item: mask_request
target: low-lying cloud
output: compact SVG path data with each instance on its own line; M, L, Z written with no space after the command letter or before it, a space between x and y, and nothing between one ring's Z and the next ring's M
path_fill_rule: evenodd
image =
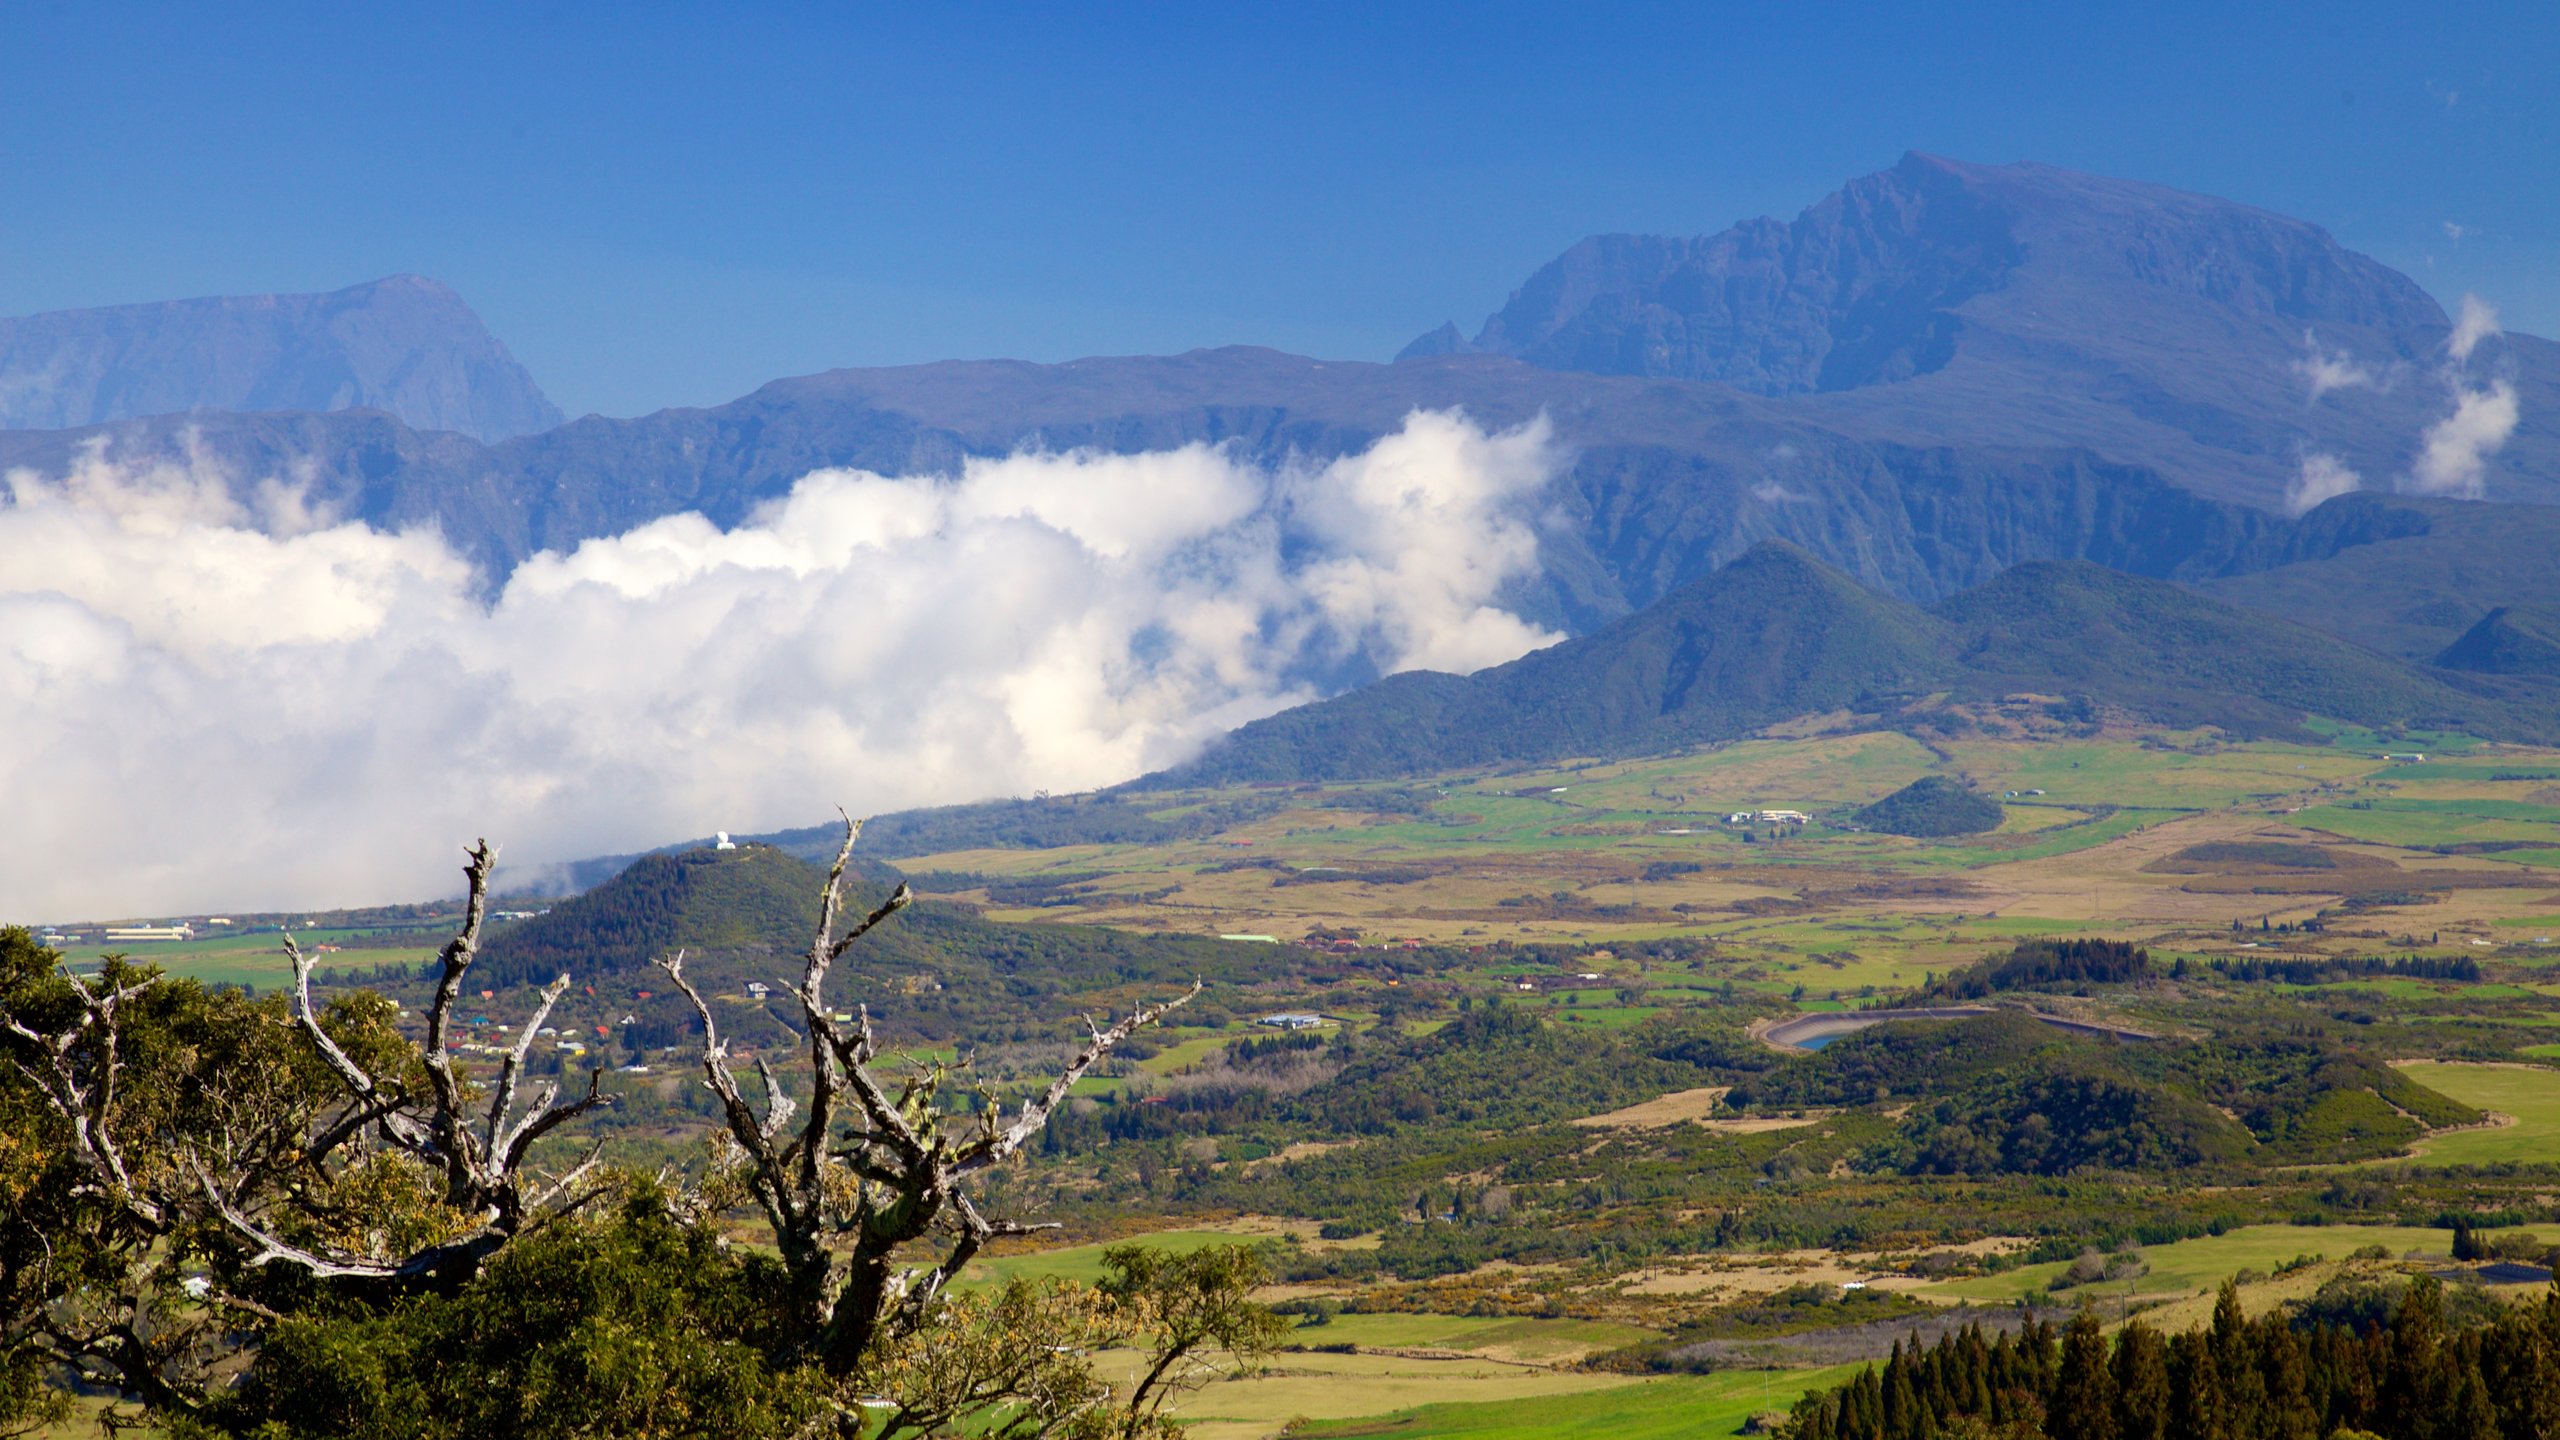
M2337 455L2314 451L2303 455L2285 496L2286 513L2297 517L2329 500L2361 489L2361 477Z
M2304 337L2306 353L2292 364L2293 371L2307 384L2307 402L2315 403L2334 390L2375 387L2381 379L2373 369L2356 361L2348 350L2341 348L2332 350L2323 346L2314 332L2306 331Z
M2515 387L2503 378L2479 389L2457 379L2453 387L2454 410L2428 427L2422 436L2418 455L2412 466L2408 489L2414 493L2472 499L2485 497L2488 459L2503 447L2519 423L2520 413Z
M1524 516L1561 464L1545 422L1490 434L1454 414L1418 412L1363 454L1266 470L1205 444L1141 455L1032 453L970 462L956 478L818 471L732 531L684 514L526 562L484 606L470 568L436 536L329 523L301 513L287 485L240 492L204 463L128 467L95 450L67 476L8 475L0 528L0 786L14 801L0 917L59 920L412 899L452 889L460 844L487 833L520 868L702 833L814 823L839 801L860 811L1112 783L1184 758L1219 732L1362 673L1480 669L1561 638L1502 608L1505 587L1536 572L1538 539Z
M2447 348L2455 365L2466 364L2480 343L2487 339L2503 334L2497 311L2474 294L2465 293L2456 322L2447 340Z

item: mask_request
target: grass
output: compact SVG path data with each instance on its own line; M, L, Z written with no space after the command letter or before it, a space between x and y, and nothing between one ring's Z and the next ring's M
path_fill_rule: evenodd
M1202 1440L1268 1436L1292 1420L1351 1421L1393 1412L1477 1402L1463 1408L1497 1414L1580 1400L1590 1392L1633 1386L1631 1377L1556 1370L1476 1358L1421 1358L1368 1354L1278 1355L1264 1370L1215 1382L1181 1400L1177 1410ZM1432 1429L1413 1433L1400 1428L1368 1434L1443 1433ZM1547 1435L1572 1432L1548 1428Z
M1251 1244L1251 1237L1217 1230L1166 1230L1131 1236L1121 1240L979 1260L968 1267L963 1277L968 1284L996 1284L1012 1278L1055 1277L1088 1283L1098 1282L1104 1275L1103 1251L1119 1244L1139 1244L1184 1254L1218 1244Z
M106 955L119 952L138 964L157 965L168 974L209 984L266 987L288 984L292 973L282 951L282 936L270 931L256 934L211 934L180 942L135 942L112 945L73 945L60 948L65 963L82 972L93 970ZM442 941L440 937L414 946L353 948L313 954L317 967L369 971L376 965L395 962L411 966L433 957ZM372 931L316 929L296 932L307 952L320 945L333 945Z
M2514 1123L2494 1128L2455 1131L2421 1140L2415 1148L2426 1163L2446 1165L2549 1162L2560 1149L2560 1069L2421 1061L2401 1067L2411 1078L2463 1103L2513 1118Z
M2139 1295L2190 1295L2210 1292L2243 1268L2271 1272L2277 1266L2304 1254L2338 1260L2367 1245L2381 1244L2395 1256L2414 1249L2449 1254L2450 1232L2438 1229L2394 1226L2320 1226L2260 1225L2139 1250L2150 1271L2129 1285ZM1996 1304L2017 1299L2024 1292L2046 1297L2049 1282L2068 1268L2068 1262L2053 1262L1925 1286L1919 1293L1931 1298ZM2100 1282L2085 1289L2094 1294L2123 1294L2129 1282Z
M1752 1414L1786 1410L1806 1392L1836 1384L1855 1373L1857 1366L1810 1371L1735 1371L1706 1376L1663 1377L1575 1394L1528 1397L1497 1403L1445 1403L1424 1405L1366 1419L1352 1425L1308 1427L1293 1433L1304 1440L1375 1436L1411 1440L1521 1440L1562 1435L1606 1435L1615 1440L1688 1440L1693 1437L1737 1434Z
M1424 1313L1384 1313L1380 1314L1340 1314L1324 1325L1298 1327L1290 1333L1289 1343L1310 1346L1352 1344L1371 1349L1434 1349L1472 1351L1503 1358L1543 1362L1567 1360L1598 1350L1633 1343L1656 1333L1636 1326L1589 1320L1467 1316Z
M2547 841L2555 824L2560 824L2560 808L2490 800L2435 800L2389 797L2366 801L2322 805L2305 810L2296 819L2305 826L2352 839L2410 848L2476 843ZM2499 853L2502 860L2544 864L2551 862L2533 858L2548 851L2518 850Z

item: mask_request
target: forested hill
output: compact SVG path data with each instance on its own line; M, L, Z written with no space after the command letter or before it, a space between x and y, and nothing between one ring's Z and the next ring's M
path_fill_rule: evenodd
M817 921L824 872L776 848L747 844L730 851L707 849L647 855L598 887L490 936L473 971L474 981L496 988L539 985L564 972L581 983L604 982L615 995L653 988L651 962L683 949L689 972L709 991L756 981L779 987L795 985ZM1201 977L1218 978L1241 960L1268 959L1268 947L1068 925L1020 925L986 921L959 907L923 900L866 935L839 965L848 991L881 995L901 1034L939 1039L997 1018L1058 1020L1075 1010L1067 995L1126 985L1134 996L1166 997ZM842 925L849 926L887 899L890 889L874 872L848 882Z
M1927 610L1870 591L1794 546L1774 541L1622 622L1469 677L1413 673L1247 725L1193 764L1138 784L1374 777L1569 756L1638 754L1740 736L1779 721L1846 710L1897 720L1932 695L1981 702L2029 692L2084 711L2108 706L2152 722L2261 735L2295 735L2307 715L2374 725L2439 724L2506 739L2547 740L2555 729L2551 694L2541 681L2421 669L2291 623L2239 610L2173 585L2078 562L2028 563Z

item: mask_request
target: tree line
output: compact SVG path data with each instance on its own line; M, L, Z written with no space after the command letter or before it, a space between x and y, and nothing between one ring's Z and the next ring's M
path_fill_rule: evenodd
M1786 1431L1792 1440L2260 1440L2547 1440L2560 1435L2560 1290L2548 1291L2538 1304L2488 1307L2493 1313L2466 1327L2449 1321L2445 1287L2422 1275L2388 1306L2357 1305L2352 1293L2335 1303L2244 1316L2234 1286L2224 1285L2210 1324L2167 1336L2134 1319L2111 1341L2086 1307L2061 1331L2031 1319L2012 1336L1968 1327L1927 1346L1897 1344L1887 1363L1798 1403Z

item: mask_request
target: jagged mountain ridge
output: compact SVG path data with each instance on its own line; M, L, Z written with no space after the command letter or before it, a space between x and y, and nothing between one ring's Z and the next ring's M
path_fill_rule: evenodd
M1551 369L1711 381L1800 403L1799 414L1850 433L1975 444L2062 438L2209 493L2259 504L2309 449L2333 452L2382 485L2409 470L2423 426L2449 408L2444 310L2411 279L2342 246L2318 226L2229 201L2030 163L1986 167L1916 153L1817 202L1791 223L1759 218L1698 238L1606 234L1581 241L1531 276L1469 341L1449 324L1406 347L1408 362L1460 352L1507 355ZM2508 498L2553 499L2548 413L2560 396L2560 349L2530 336L2506 336L2473 358L2474 379L2505 373L2520 386L2527 417L2507 466ZM2318 354L2365 378L2314 394L2305 363Z
M1533 275L1464 347L1559 369L1718 381L1759 395L1780 396L1888 383L1943 369L1983 331L2023 339L2037 307L2109 291L2139 294L2159 310L2197 306L2281 325L2289 342L2307 325L2358 336L2441 336L2449 324L2438 304L2410 279L2340 246L2316 225L2151 184L2086 175L2043 165L1978 166L1913 152L1891 169L1854 180L1787 223L1761 217L1700 238L1605 234L1582 241ZM1407 347L1410 356L1451 349L1452 325Z
M380 410L421 431L454 431L486 442L554 428L563 418L528 374L454 291L423 276L399 275L323 294L216 297L0 318L0 428L58 430L192 411L313 412Z
M1588 373L1478 353L1387 365L1317 361L1249 347L1040 365L992 360L835 372L778 381L724 406L585 420L489 446L368 413L168 416L77 430L0 432L0 465L58 473L92 442L133 459L196 452L228 467L244 490L270 475L306 478L319 511L391 527L433 524L498 580L525 557L688 509L732 525L816 467L947 474L966 459L1034 446L1132 451L1207 441L1265 463L1339 455L1370 445L1416 407L1459 408L1494 426L1548 415L1571 462L1542 510L1541 573L1502 599L1535 623L1582 634L1655 601L1769 539L1789 540L1889 594L1933 602L2027 560L2072 558L2202 585L2415 659L2433 655L2497 604L2560 604L2550 566L2470 563L2560 538L2553 513L2364 494L2289 523L2274 512L2305 448L2329 448L2386 486L2445 397L2434 369L2443 316L2417 288L2301 223L2220 201L2034 166L1979 167L1919 157L1848 187L1804 229L1755 230L1793 269L1770 262L1766 323L1830 347L1790 362L1813 388L1767 397L1718 381ZM2526 421L2492 466L2490 495L2506 500L2560 499L2560 448L2542 426L2560 397L2560 348L2515 335L2486 345L2474 368L2513 373ZM2299 322L2397 378L2306 402ZM1855 348L1921 355L1891 335L1938 334L1936 315L1955 317L1947 355L1854 367L1865 383L1821 389L1820 370ZM2108 263L2058 266L2083 250Z

